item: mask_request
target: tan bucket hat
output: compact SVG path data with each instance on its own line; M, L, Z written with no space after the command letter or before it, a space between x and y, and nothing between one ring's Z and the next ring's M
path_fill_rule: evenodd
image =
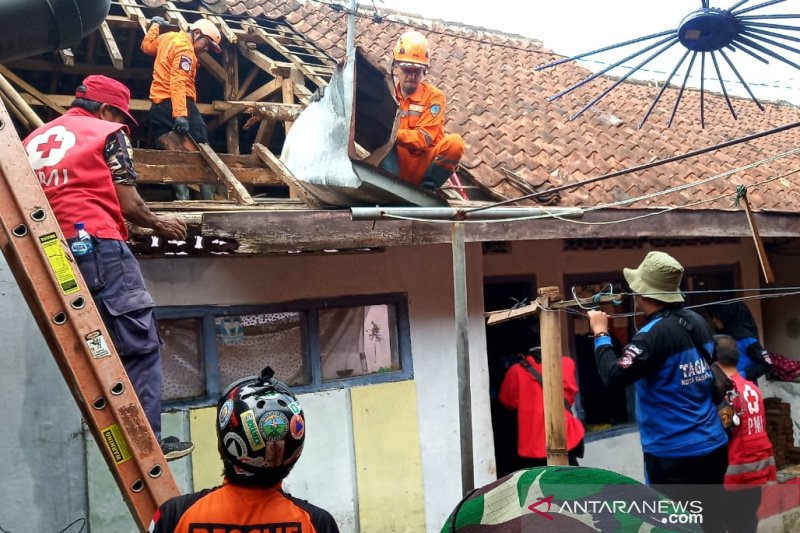
M667 303L684 302L684 298L680 291L680 285L684 270L681 264L670 255L660 251L653 251L648 253L637 269L623 268L623 274L632 291L648 298Z

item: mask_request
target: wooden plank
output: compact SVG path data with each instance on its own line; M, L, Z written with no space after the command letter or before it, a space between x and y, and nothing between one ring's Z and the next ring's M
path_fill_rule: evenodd
M52 103L68 108L74 99L74 95L63 95L49 94L40 96L48 98ZM151 105L150 100L138 99L132 99L129 106L132 111L146 111L150 109ZM214 103L196 103L197 107L200 113L204 115L217 115L221 112L214 109ZM45 105L40 101L38 97L28 93L22 93L21 98L31 105Z
M23 59L4 63L4 65L13 70L28 70L40 72L57 73L64 73L70 75L79 75L102 74L111 77L120 77L120 72L110 65L90 64L77 64L70 67L57 63L43 60L33 59ZM133 80L152 80L152 68L126 68L124 72L124 78L126 81Z
M275 172L276 176L285 182L296 197L300 198L310 206L314 208L320 208L325 205L306 189L303 183L296 179L288 168L273 154L264 146L260 144L254 144L252 148L252 152L271 169Z
M94 64L94 54L97 37L99 31L94 31L88 36L85 57L86 62L90 64ZM105 22L102 24L106 24Z
M126 17L115 15L109 15L105 18L105 22L111 26L130 29L134 29L138 30L140 27L139 23L130 19Z
M66 108L60 105L28 83L19 77L3 65L0 65L0 74L5 77L21 89L27 92L38 100L43 104L49 107L58 113L63 114L66 110Z
M241 183L235 177L210 146L204 143L195 143L198 149L206 162L227 186L231 194L238 203L247 205L255 203Z
M238 93L239 79L238 52L233 47L226 47L223 51L224 60L226 72L226 80L224 88L224 95L226 100L233 100ZM227 152L233 154L240 154L239 139L239 123L238 116L232 116L226 124L226 130Z
M533 301L533 303L517 308L488 312L484 314L487 316L487 325L494 325L506 322L518 318L520 318L534 314L538 311L539 307L537 303Z
M148 20L139 6L131 0L119 0L118 5L120 5L129 19L136 22L141 28L143 32L147 33Z
M243 56L244 56L254 64L270 75L278 77L285 77L289 76L292 67L292 63L277 62L256 49L247 45L253 43L244 43L240 42L238 47Z
M295 211L268 211L256 210L203 213L202 233L248 241L239 250L243 253L269 253L293 251L308 251L396 246L411 245L411 223L407 221L352 221L347 211L299 209Z
M246 92L250 87L254 80L261 70L258 68L254 68L251 66L250 70L247 75L243 81L240 85L239 90L235 97L235 100L241 100Z
M162 183L166 184L177 183L219 183L219 178L204 162L199 153L196 153L197 164L155 163L143 161L134 149L134 159L138 176L137 183ZM263 167L239 166L229 166L230 171L239 182L256 185L284 185L283 181L278 178L271 169ZM181 160L183 156L177 156L178 152L161 151L176 160Z
M211 57L209 53L201 53L199 57L200 62L219 82L224 84L226 80L226 72L224 67Z
M282 89L282 78L276 78L249 94L243 99L250 101L254 101L261 100L268 97ZM210 122L207 126L207 130L210 132L225 123L232 117L240 113L244 108L240 106L230 108L223 112L221 116Z
M294 82L291 77L283 80L282 85L282 96L284 104L294 104L295 99ZM288 134L291 128L293 121L284 120L284 129L286 134Z
M68 67L71 67L75 65L75 60L74 55L71 49L67 48L68 49L59 50L59 54L61 58L64 65Z
M229 109L236 108L244 110L251 114L266 120L270 120L287 121L291 122L297 119L304 107L298 104L267 102L243 101L233 100L226 103ZM222 105L216 109L226 109Z
M120 70L124 69L124 61L114 37L107 23L104 21L98 30L102 38L104 44L111 58L114 68Z
M763 241L759 232L758 225L753 214L749 201L745 193L741 199L743 202L747 218L753 237L759 260L766 283L775 283L775 277L768 257L764 247Z

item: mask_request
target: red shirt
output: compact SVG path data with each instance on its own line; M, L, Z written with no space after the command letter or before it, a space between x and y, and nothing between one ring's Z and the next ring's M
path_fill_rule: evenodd
M743 400L744 407L739 426L735 426L730 435L728 447L729 465L725 476L724 483L727 489L745 488L749 485L759 485L776 480L776 467L772 451L772 446L767 433L765 410L762 394L754 383L747 380L737 373L730 376Z
M518 422L518 453L521 457L546 458L544 403L542 385L520 364L515 364L508 371L501 386L499 400L506 408L516 410ZM562 356L562 373L564 397L571 406L578 391L575 375L575 363L570 357ZM582 424L569 410L565 409L565 426L567 438L567 449L570 450L577 446L584 437L584 429ZM527 359L536 371L542 373L542 365L528 354Z
M75 236L74 223L84 222L86 231L97 238L127 240L127 230L110 170L104 156L105 145L108 137L126 126L99 119L89 112L79 108L72 108L60 117L36 129L23 141L31 166L36 174L65 237L70 238Z

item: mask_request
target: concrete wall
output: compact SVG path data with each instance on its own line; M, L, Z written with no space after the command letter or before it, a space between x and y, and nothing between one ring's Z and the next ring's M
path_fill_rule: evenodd
M437 531L461 497L458 406L453 305L452 261L450 245L390 249L383 253L355 255L216 259L149 260L142 262L143 273L158 305L215 305L260 304L351 295L403 292L408 294L411 339L424 495L424 523L428 531ZM478 487L495 478L494 452L491 432L480 431L489 421L488 372L486 367L482 293L482 259L479 244L467 246L467 259L470 320L470 344L473 406L475 482ZM294 493L326 508L349 524L357 524L353 506L342 501L338 494L352 494L352 480L348 476L326 480L326 492L312 489L318 482L318 469L306 468L310 464L342 459L324 450L315 451L310 445L290 482ZM342 419L327 419L326 428L342 424ZM361 518L380 510L358 508ZM419 531L419 526L409 525L394 531ZM313 433L326 435L324 429ZM203 292L190 288L203 287Z
M2 255L0 257L0 334L3 344L0 354L0 456L0 531L19 533L34 531L59 531L78 521L69 531L77 532L87 519L87 490L83 435L79 411Z

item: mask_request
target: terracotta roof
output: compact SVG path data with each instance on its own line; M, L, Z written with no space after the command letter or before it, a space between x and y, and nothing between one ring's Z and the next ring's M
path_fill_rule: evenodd
M357 44L376 58L386 61L396 38L411 25L428 34L432 47L432 67L427 77L448 96L447 129L463 135L468 146L463 164L478 181L505 197L521 196L523 187L515 186L508 170L532 185L558 186L709 146L720 142L800 120L800 109L768 103L762 113L750 100L734 99L738 120L733 119L722 96L705 94L706 128L699 125L699 91L686 90L672 129L666 128L678 90L669 87L643 129L638 129L639 122L660 88L642 83L623 83L583 116L571 122L568 118L613 81L600 79L550 104L546 98L586 76L588 71L572 63L537 73L531 68L557 57L537 41L481 29L380 10L383 19L374 19L366 9L357 21ZM697 181L800 146L800 132L796 129L682 161L563 192L559 206L593 206L628 199ZM327 3L265 0L228 0L230 13L273 17L282 16L336 59L344 56L347 14ZM631 207L684 206L691 208L731 208L731 198L692 206L688 204L734 191L737 184L750 184L800 168L800 156L790 156L776 162L661 197L638 201ZM794 175L747 191L754 210L800 211L800 188Z

